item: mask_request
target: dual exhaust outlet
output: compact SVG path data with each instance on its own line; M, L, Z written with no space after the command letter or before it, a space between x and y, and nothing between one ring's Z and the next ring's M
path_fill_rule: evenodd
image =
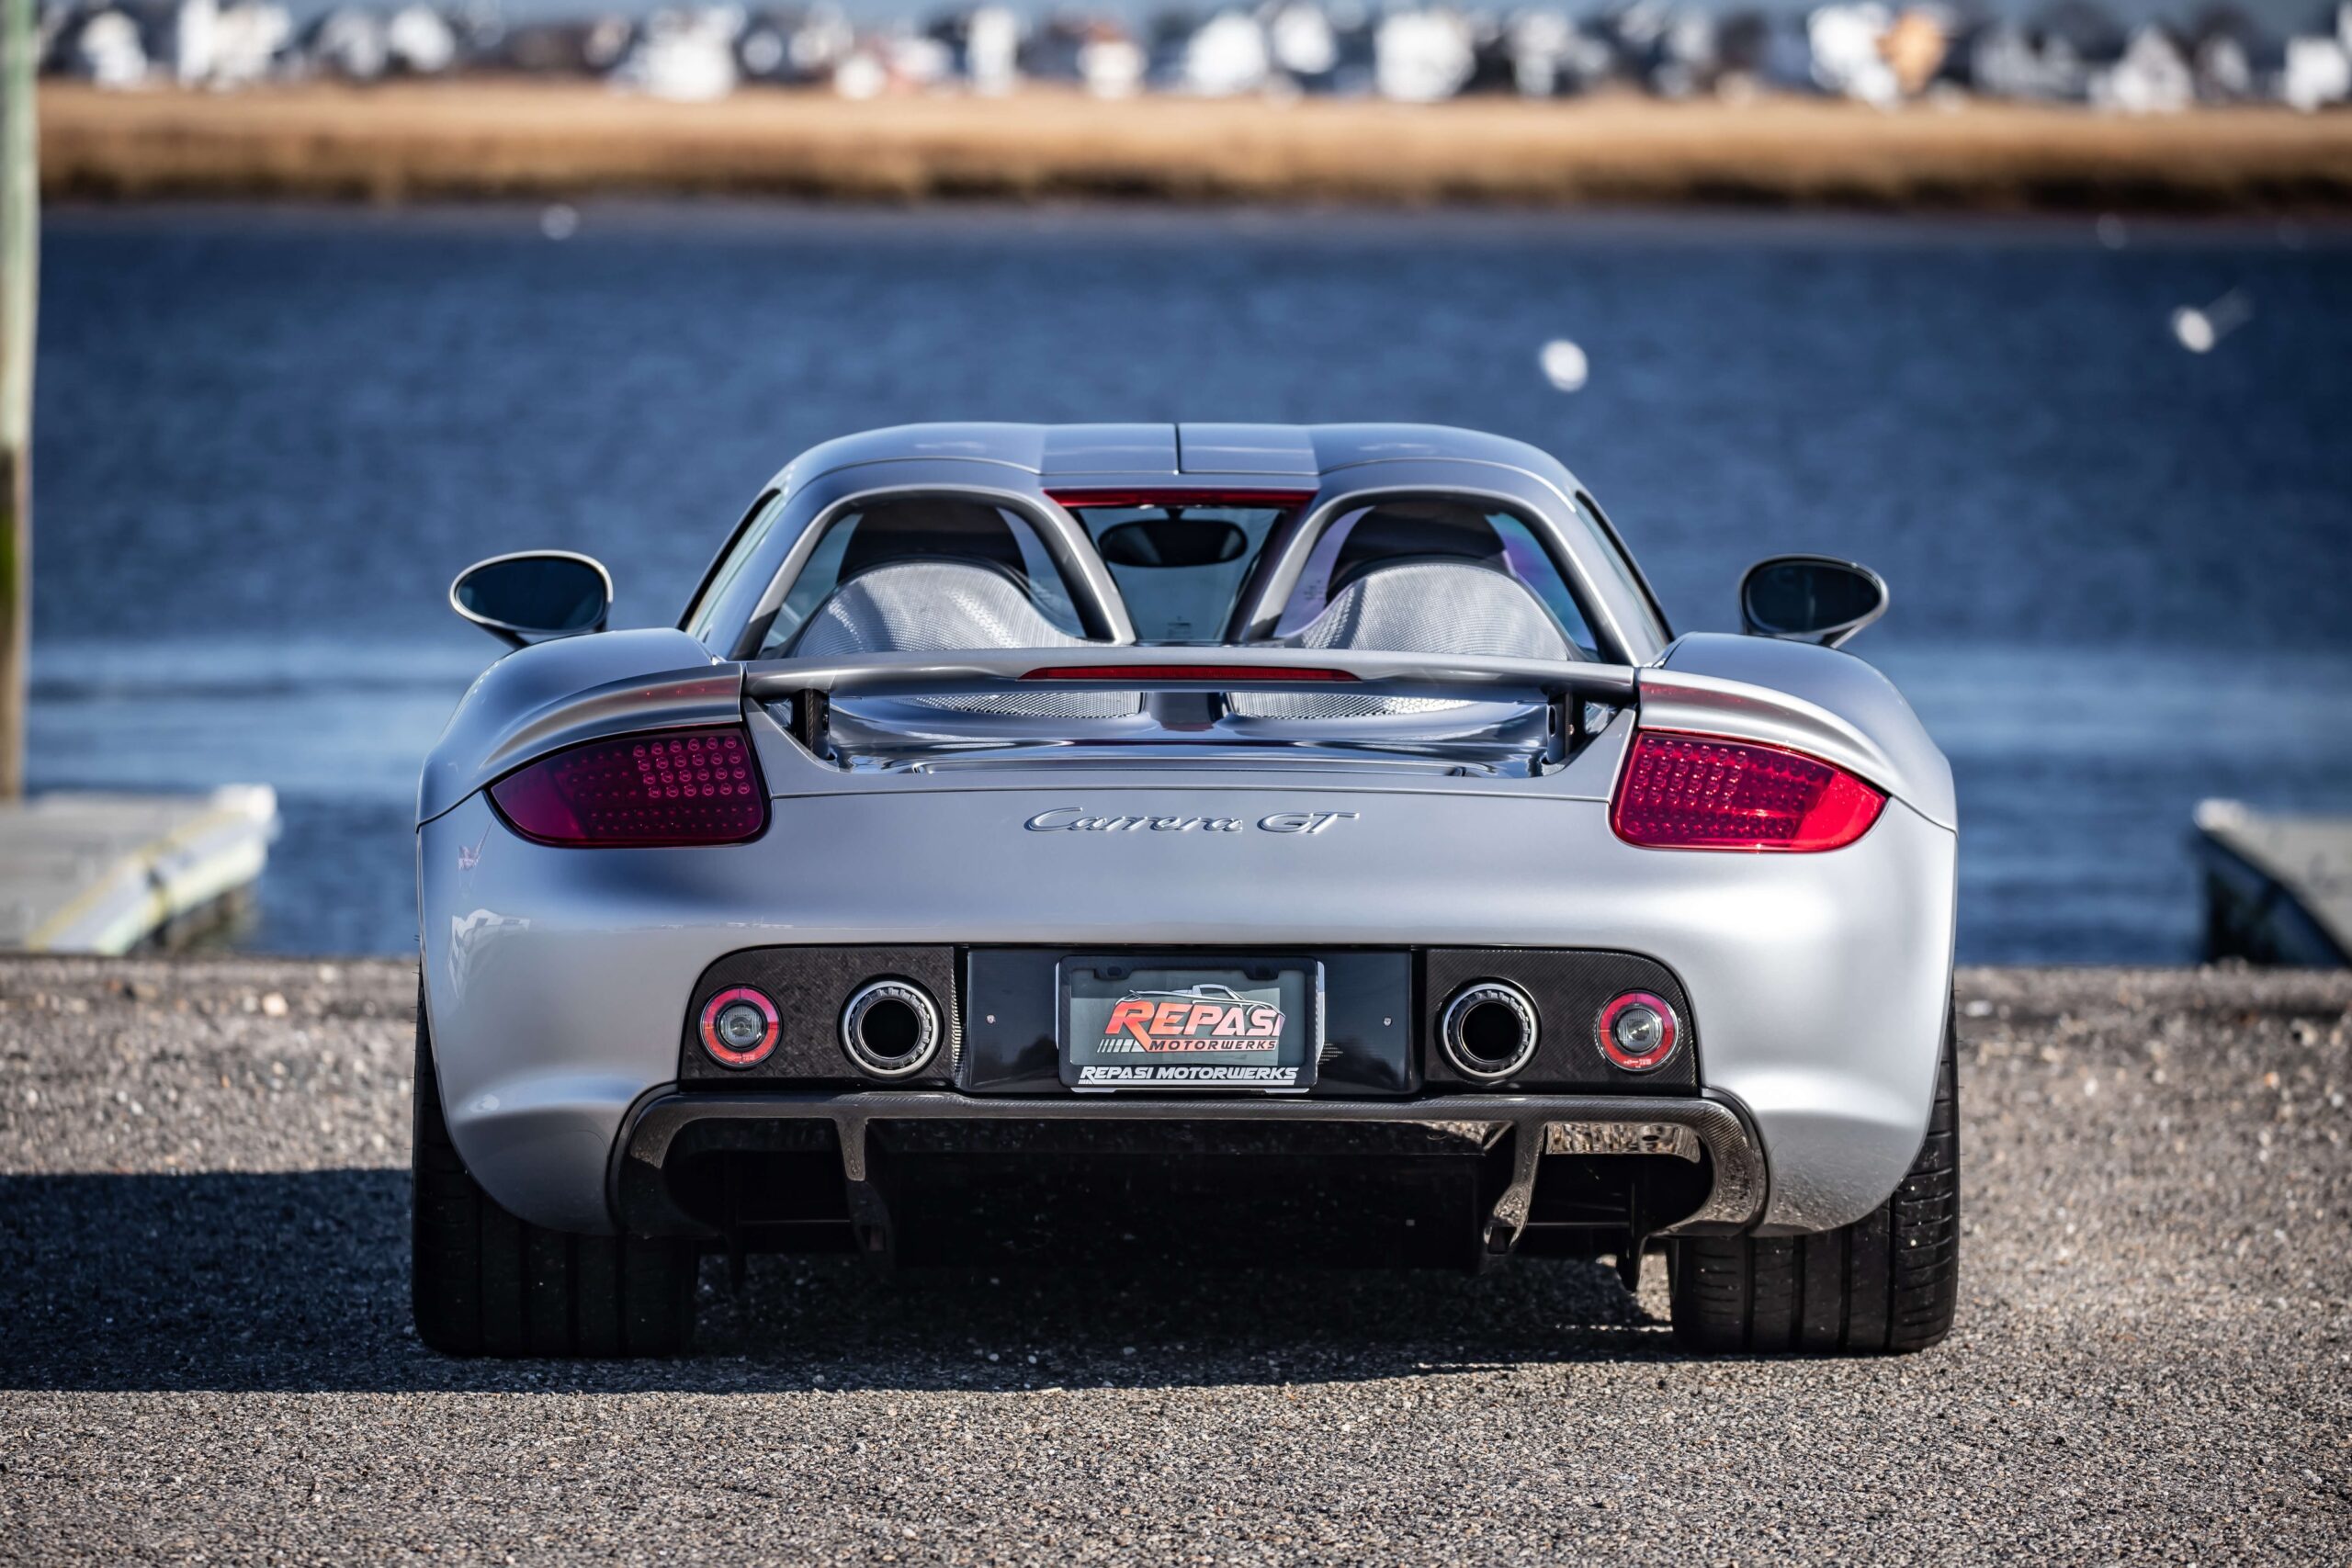
M847 998L838 1022L838 1043L853 1066L867 1077L886 1082L908 1078L924 1070L936 1057L946 1032L941 1009L926 988L913 981L886 976L865 983ZM706 1052L721 1066L741 1070L758 1066L775 1053L781 1032L781 1018L774 1000L753 987L736 987L713 997L703 1008L699 1031Z
M848 1061L865 1077L888 1083L918 1075L935 1059L947 1031L939 1005L925 987L910 980L887 976L866 982L849 997L839 1018L838 1042ZM1448 1001L1439 1017L1438 1043L1447 1061L1466 1078L1484 1084L1503 1084L1527 1071L1542 1040L1541 1017L1527 991L1508 981L1486 978L1463 987ZM1647 1073L1667 1062L1679 1043L1680 1026L1672 1006L1653 993L1634 990L1615 997L1601 1009L1593 1024L1593 1041L1611 1064L1626 1072ZM781 1032L780 1014L772 999L753 987L736 987L714 996L702 1010L701 1040L710 1058L729 1068L749 1070L773 1055Z
M1472 982L1455 993L1439 1016L1439 1044L1448 1062L1464 1077L1479 1083L1501 1084L1521 1075L1534 1059L1541 1038L1541 1020L1535 1005L1524 989L1506 980L1487 979ZM1610 1064L1626 1072L1647 1073L1663 1065L1674 1053L1681 1030L1672 1006L1652 992L1631 991L1618 995L1602 1007L1593 1022L1593 1041Z
M944 1031L938 1007L926 989L911 981L888 978L869 982L852 996L842 1010L839 1032L842 1049L865 1076L885 1080L903 1078L920 1072L935 1057Z

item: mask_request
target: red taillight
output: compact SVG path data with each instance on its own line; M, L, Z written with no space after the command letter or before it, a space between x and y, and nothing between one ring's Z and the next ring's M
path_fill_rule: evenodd
M1021 679L1034 681L1203 682L1232 685L1303 682L1349 682L1358 678L1347 671L1329 668L1204 664L1105 664L1040 667L1024 672Z
M746 731L732 728L639 735L585 743L543 759L492 784L489 793L499 810L517 831L538 842L565 846L670 846L739 842L756 837L765 827L768 802Z
M1862 781L1815 757L1774 746L1674 732L1645 731L1635 734L1611 809L1611 827L1627 842L1645 847L1805 853L1839 848L1859 839L1877 819L1886 796Z

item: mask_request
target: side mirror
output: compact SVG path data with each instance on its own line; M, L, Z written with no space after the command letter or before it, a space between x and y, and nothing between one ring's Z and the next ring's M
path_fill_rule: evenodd
M1766 558L1750 567L1740 581L1739 599L1743 627L1746 633L1837 648L1884 614L1891 597L1886 583L1877 573L1860 564L1821 556L1784 556Z
M537 638L554 638L604 629L613 601L612 581L604 566L590 557L564 551L535 551L494 557L473 564L457 577L449 592L450 605L459 615L518 649Z

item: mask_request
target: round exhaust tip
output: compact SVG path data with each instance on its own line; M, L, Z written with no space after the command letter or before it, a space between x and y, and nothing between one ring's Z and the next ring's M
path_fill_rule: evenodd
M740 1070L756 1066L773 1053L779 1036L780 1019L774 1002L758 989L739 986L718 993L706 1003L699 1017L699 1035L708 1056L722 1066Z
M1449 1002L1440 1017L1440 1043L1449 1062L1465 1077L1484 1083L1503 1081L1523 1070L1534 1055L1538 1041L1538 1021L1533 1003L1521 987L1499 980L1483 980L1464 987Z
M935 1057L944 1031L938 1008L926 989L910 981L883 978L864 986L850 998L841 1018L841 1038L845 1052L861 1071L872 1077L888 1079L905 1078L922 1070Z

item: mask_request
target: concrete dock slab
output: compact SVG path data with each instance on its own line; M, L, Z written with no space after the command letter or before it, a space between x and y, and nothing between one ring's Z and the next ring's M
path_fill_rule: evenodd
M2207 908L2206 957L2244 957L2261 963L2335 966L2352 962L2352 816L2298 816L2261 814L2234 800L2206 800L2195 811L2200 860L2205 871Z
M181 796L60 792L0 806L0 949L58 953L123 953L239 893L260 876L278 820L275 792L266 785L230 785L207 795Z

